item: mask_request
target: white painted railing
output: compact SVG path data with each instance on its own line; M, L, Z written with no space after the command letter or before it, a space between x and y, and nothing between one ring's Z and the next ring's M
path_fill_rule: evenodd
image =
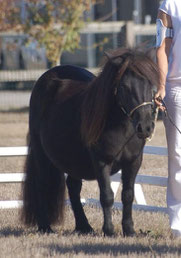
M19 147L0 147L0 156L22 156L27 155L28 151L28 148L26 146L23 146Z
M167 186L167 178L158 176L141 175L137 175L135 185L135 199L137 204L134 204L133 207L134 209L139 210L151 211L166 212L166 207L148 206L147 204L142 189L141 184L145 184L158 186L165 187ZM0 147L0 156L22 156L27 155L29 149L25 146L20 147ZM16 183L24 181L24 173L0 173L0 183ZM144 150L144 154L158 155L167 156L167 148L163 147L145 146ZM0 201L0 208L16 208L22 206L22 201L12 200L6 201ZM120 183L121 172L111 176L111 186L113 190L115 196L116 196ZM83 204L94 204L99 205L99 201L95 199L82 199ZM122 204L115 201L114 208L122 209Z

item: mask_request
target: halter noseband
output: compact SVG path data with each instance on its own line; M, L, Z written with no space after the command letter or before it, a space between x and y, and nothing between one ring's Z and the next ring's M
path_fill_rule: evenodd
M143 106L150 105L154 106L154 102L152 99L152 102L143 102L142 104L138 105L134 108L128 113L123 106L122 108L121 106L121 109L126 116L130 118L136 110ZM114 89L114 94L116 97L117 93L118 90L116 86Z
M121 110L129 117L131 117L136 110L143 106L150 105L154 106L153 105L153 102L143 102L143 103L139 105L134 108L128 113L124 108L125 107L121 107Z

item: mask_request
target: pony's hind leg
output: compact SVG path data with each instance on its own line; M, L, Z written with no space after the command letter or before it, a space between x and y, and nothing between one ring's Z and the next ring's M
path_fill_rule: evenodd
M42 148L40 141L37 137L35 142L35 138L32 146L32 141L29 146L29 153L27 157L25 170L26 174L23 189L23 210L22 214L25 224L30 225L37 225L40 232L44 233L48 233L52 232L51 228L51 224L56 222L60 217L63 213L64 204L64 200L65 182L64 173L60 172L51 162L47 157Z
M69 196L72 208L74 213L76 226L75 229L78 233L85 234L92 233L93 231L92 227L89 224L83 209L80 199L80 194L82 186L82 180L75 179L70 176L68 176L66 182L68 189Z

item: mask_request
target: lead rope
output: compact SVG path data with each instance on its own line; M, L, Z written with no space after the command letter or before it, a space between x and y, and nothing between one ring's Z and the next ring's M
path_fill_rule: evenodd
M150 136L146 138L146 142L150 142L152 139L155 133L156 128L156 124L158 117L158 113L159 109L157 106L155 110L155 115L154 122L155 126L153 131L151 135Z
M170 122L177 130L181 135L181 131L176 125L173 121L172 117L169 115L168 109L164 101L160 98L159 97L159 101L163 104L161 105L165 108L164 113L165 117L167 117ZM156 123L158 116L159 107L157 107L155 111L155 117L154 121L155 123L155 127L153 132L151 136L146 139L147 142L151 141L151 140L153 137L155 133Z
M181 134L181 131L176 125L173 121L173 120L169 114L168 109L165 103L161 98L160 100L161 102L164 108L165 108L164 113L165 115L169 120L173 126L177 129L180 134Z

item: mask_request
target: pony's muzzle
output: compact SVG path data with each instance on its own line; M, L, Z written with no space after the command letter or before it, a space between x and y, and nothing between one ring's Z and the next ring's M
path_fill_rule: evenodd
M153 132L155 125L156 124L152 121L149 123L139 122L136 126L136 131L138 138L145 139L149 137L150 137Z

